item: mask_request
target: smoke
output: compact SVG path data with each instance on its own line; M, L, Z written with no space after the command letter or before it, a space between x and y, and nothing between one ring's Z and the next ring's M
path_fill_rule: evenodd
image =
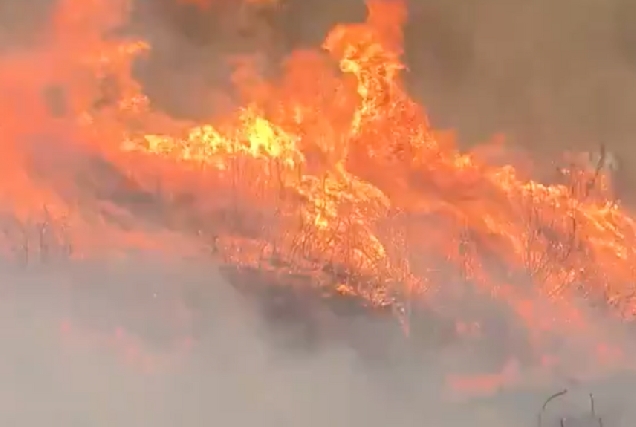
M496 129L508 132L518 141L531 149L591 148L602 142L628 157L630 136L634 131L629 105L634 103L633 30L628 23L630 14L628 2L619 0L606 2L578 2L563 0L556 2L505 2L493 0L478 3L418 2L420 13L413 16L409 39L414 85L422 88L422 95L434 114L445 124L459 126L468 139L483 138Z
M0 365L5 380L0 388L1 402L0 420L14 426L118 425L191 426L214 424L245 426L257 425L302 426L353 426L418 425L431 407L426 395L420 392L417 399L386 381L379 371L363 367L350 347L331 343L302 355L273 344L273 331L261 315L254 301L242 295L222 279L214 267L197 261L179 260L172 256L169 264L160 253L131 254L126 260L103 259L62 265L32 266L26 269L4 264L2 273L3 293L2 303L3 323L0 333L4 343ZM144 371L139 364L130 364L116 341L106 339L117 324L126 326L126 333L141 340L140 347L157 354L170 353L169 346L143 324L165 329L170 322L161 323L161 318L175 312L168 307L174 295L195 292L205 328L188 352L171 358L157 371ZM431 387L429 398L435 397ZM122 339L120 345L131 343Z
M467 354L460 343L422 347L415 358L394 340L382 320L341 318L334 321L338 331L355 328L359 342L391 351L391 357L370 363L351 342L325 337L315 346L294 349L285 338L299 333L292 323L276 326L263 313L262 302L226 283L215 266L200 258L181 258L173 253L131 251L126 257L104 257L82 261L41 264L35 262L26 267L4 263L2 269L2 296L0 302L3 318L0 334L3 344L0 368L4 380L0 390L0 420L8 425L21 426L115 425L192 426L215 424L242 426L262 425L293 426L417 426L427 423L442 425L534 425L542 403L551 393L567 386L570 392L550 405L542 416L549 427L560 417L586 417L589 412L589 391L595 394L595 409L608 426L628 422L631 382L627 376L577 384L575 380L555 379L551 387L538 390L504 389L493 397L453 401L444 391L443 380L449 366L458 370L479 363L480 354ZM189 300L197 309L197 327L176 317L175 301ZM177 337L185 331L196 338L184 345Z
M168 266L159 254L142 254L123 261L101 259L97 261L24 270L6 265L3 269L3 326L0 331L4 344L0 366L5 380L0 388L2 407L0 419L8 424L19 426L88 424L93 425L203 425L214 424L247 425L350 425L351 417L366 413L354 402L360 399L365 379L355 373L352 360L346 351L332 350L303 359L276 353L259 330L262 320L256 316L254 308L220 277L216 269L193 262L172 260ZM176 294L188 289L196 292L205 315L205 333L190 352L155 372L145 372L135 365L126 364L117 346L103 338L118 325L124 325L128 334L141 337L143 347L154 341L153 353L167 352L170 345L158 346L159 339L144 324L163 329L160 318L169 314L166 306ZM63 290L74 289L70 300Z

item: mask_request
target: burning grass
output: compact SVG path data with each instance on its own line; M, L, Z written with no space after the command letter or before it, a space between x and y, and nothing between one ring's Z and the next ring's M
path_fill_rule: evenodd
M611 177L602 158L593 166L577 158L556 173L545 174L554 167L523 170L512 165L495 165L486 154L503 149L494 143L468 153L459 152L450 133L434 131L423 108L414 102L401 84L402 27L408 11L402 2L371 0L366 23L339 25L328 34L321 49L292 53L277 78L264 78L248 54L240 59L234 75L238 108L226 115L195 123L171 118L153 106L131 74L133 61L153 48L146 41L114 35L127 19L127 2L60 0L47 40L27 55L2 57L0 110L3 114L0 201L9 213L3 227L7 254L27 263L62 258L85 258L134 244L158 245L181 256L174 240L153 241L152 234L161 229L196 242L236 287L262 301L271 316L286 317L287 324L305 324L304 334L324 335L342 329L340 319L358 314L386 318L407 347L422 341L461 341L484 351L499 352L497 371L511 361L550 372L569 369L558 353L570 344L590 372L632 365L621 348L596 320L600 313L622 327L633 323L636 246L636 226L632 214L613 197ZM504 384L518 385L529 381L515 373L494 378L494 391ZM549 180L534 180L539 175L551 175Z

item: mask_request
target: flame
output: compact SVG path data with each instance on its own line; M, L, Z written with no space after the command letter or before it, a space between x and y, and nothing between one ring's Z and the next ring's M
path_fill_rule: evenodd
M112 36L125 24L130 6L125 0L60 0L46 40L31 56L6 56L0 69L2 125L2 202L23 220L45 203L58 217L74 215L71 229L91 231L92 240L105 239L117 225L104 214L125 211L139 224L151 220L128 201L106 200L76 181L75 170L97 175L92 161L98 159L117 173L94 179L101 192L108 192L108 200L123 191L151 194L163 207L161 220L169 227L211 244L220 263L311 278L302 284L325 294L354 296L370 307L391 308L409 334L416 325L411 321L416 310L429 310L460 325L471 325L470 340L493 333L488 309L475 307L486 301L515 315L534 351L542 353L557 336L588 335L602 338L590 311L582 308L582 300L626 323L635 318L636 228L633 215L612 195L611 176L574 158L550 184L530 179L533 172L491 162L483 153L497 149L494 144L464 153L456 147L452 134L433 130L424 109L410 97L402 82L403 26L408 12L402 1L369 0L366 23L337 25L326 37L321 50L298 51L289 56L280 79L267 81L245 63L233 76L244 104L232 113L197 123L171 118L156 109L131 74L134 61L152 50L147 41ZM41 94L55 85L64 110L54 117ZM83 153L81 162L64 155L59 170L46 169L63 147L71 153ZM611 343L599 342L605 359L619 359ZM94 242L84 242L79 251L96 251ZM478 301L468 311L466 301Z

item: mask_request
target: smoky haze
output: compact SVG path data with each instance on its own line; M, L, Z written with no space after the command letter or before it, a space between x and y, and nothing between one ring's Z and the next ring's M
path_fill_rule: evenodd
M596 409L607 425L630 425L631 381L613 378L590 384L576 384L576 378L555 378L551 388L532 391L508 389L494 397L455 401L444 396L442 378L449 359L459 359L466 369L479 362L480 354L466 355L460 343L451 343L419 349L417 360L409 359L400 344L393 342L382 320L340 318L334 325L340 330L355 327L357 338L391 353L391 357L368 362L350 342L324 338L318 345L307 347L292 343L298 336L297 324L274 326L265 316L259 301L231 287L209 262L193 259L166 258L166 253L143 252L129 255L126 259L102 259L71 263L33 263L28 267L4 264L2 276L3 289L1 303L3 323L0 333L3 343L0 361L3 383L0 387L0 421L11 426L67 426L71 425L190 426L226 425L239 426L419 426L425 423L440 425L535 425L538 409L548 395L567 385L571 393L544 413L545 425L552 426L556 417L579 417L588 414L590 390L597 396ZM175 355L165 334L171 323L161 321L174 313L174 297L190 293L201 310L195 344L185 353ZM160 370L148 371L126 362L125 353L105 337L119 324L140 338L146 350L158 355L172 354Z
M353 331L355 340L338 340L333 333L308 346L298 321L275 325L263 310L262 302L228 284L209 261L193 257L184 260L168 252L131 252L125 259L105 257L86 261L38 263L36 255L30 265L2 264L2 317L0 363L3 383L0 387L0 421L10 426L176 426L230 425L235 426L396 426L413 427L425 424L452 426L535 425L539 409L547 396L565 387L570 392L544 412L544 426L554 426L559 417L585 417L589 412L589 392L594 392L597 412L608 426L632 425L633 381L626 376L607 378L593 382L578 381L577 365L583 355L562 353L572 361L572 372L552 379L547 387L531 390L504 388L493 397L454 400L444 387L444 375L484 364L486 356L456 342L429 343L412 352L390 332L388 319L340 317L331 321L336 331ZM170 328L174 326L175 301L187 299L199 309L194 343L183 353L174 350L176 341L170 339ZM120 325L141 343L141 351L164 357L156 370L142 369L141 364L128 362L124 339L114 339L112 333ZM361 348L380 350L383 357L369 359ZM602 329L607 338L618 334L609 324ZM320 315L319 308L314 307L313 315ZM431 332L435 324L425 325Z
M485 355L471 355L458 343L426 343L413 362L392 339L391 327L383 321L363 318L332 320L334 330L354 330L357 342L327 338L308 348L285 345L288 335L298 334L296 323L273 327L258 302L232 288L208 262L164 258L146 253L115 264L105 258L83 263L24 268L6 265L1 278L7 289L2 303L3 321L0 366L4 385L0 387L0 421L15 427L92 425L159 426L417 426L426 424L451 425L536 425L536 412L548 394L566 386L574 389L561 414L577 415L587 410L587 391L596 393L607 426L622 419L629 426L628 410L635 383L610 379L594 385L577 384L576 371L553 380L554 389L536 392L508 391L495 398L451 404L441 399L444 370L452 359L468 367L488 362ZM407 81L413 94L426 105L436 126L457 129L462 145L473 145L500 131L508 134L512 143L539 152L594 148L603 141L628 165L636 162L636 151L630 145L636 122L631 120L636 99L636 8L628 1L557 0L547 1L493 0L462 2L411 0L406 36ZM165 109L187 117L210 114L210 99L194 96L203 85L225 85L229 69L218 59L239 48L228 38L213 31L205 14L169 8L167 0L141 3L135 29L153 40L154 52L138 71L154 101ZM74 336L88 336L117 324L142 323L138 334L161 354L163 320L173 296L195 288L195 299L202 312L196 346L168 370L147 374L124 364L111 346L69 346L64 343L63 319L72 318ZM290 0L288 21L282 22L289 37L287 49L317 45L335 22L363 20L365 10L362 2ZM1 0L0 5L0 37L5 48L26 47L35 40L38 26L47 19L49 1ZM388 350L389 357L370 362L360 355L360 346ZM83 289L71 304L58 290L69 286Z

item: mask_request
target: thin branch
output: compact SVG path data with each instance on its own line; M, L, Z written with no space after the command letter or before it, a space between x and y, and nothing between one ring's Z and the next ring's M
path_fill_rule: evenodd
M543 419L543 415L548 405L554 400L566 394L569 391L566 389L563 390L553 394L546 399L541 408L541 410L538 415L538 420L537 425L538 427L542 427Z

